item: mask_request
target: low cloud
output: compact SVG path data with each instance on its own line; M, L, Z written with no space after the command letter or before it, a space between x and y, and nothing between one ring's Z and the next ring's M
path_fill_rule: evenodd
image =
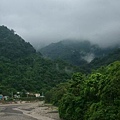
M28 41L35 46L39 44L47 44L52 42L56 42L63 39L69 38L73 38L80 39L82 38L90 40L95 43L99 43L102 46L109 46L116 43L120 42L120 34L119 36L120 30L120 1L118 0L19 0L21 1L13 0L0 0L1 4L0 5L0 25L5 25L9 27L11 29L15 29L16 33L23 37L26 41Z

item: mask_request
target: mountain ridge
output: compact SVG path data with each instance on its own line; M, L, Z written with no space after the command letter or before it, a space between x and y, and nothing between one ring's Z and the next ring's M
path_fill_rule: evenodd
M104 48L98 47L100 46L96 44L92 44L90 41L86 40L84 41L74 40L67 40L69 39L61 41L60 41L56 43L52 43L45 47L39 50L43 55L45 57L52 59L61 59L66 61L74 65L78 65L81 66L79 65L90 63L93 59L97 57L101 57L106 55L108 54L115 49L116 49L116 46L112 47Z

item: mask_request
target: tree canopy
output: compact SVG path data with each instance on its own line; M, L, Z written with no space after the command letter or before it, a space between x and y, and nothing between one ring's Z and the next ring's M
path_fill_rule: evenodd
M103 67L99 69L88 75L80 74L82 73L77 73L73 74L72 79L67 82L57 87L56 90L54 87L54 93L53 95L51 90L52 97L51 100L52 103L59 106L59 113L61 118L65 120L119 120L120 116L120 62L118 61L117 61L113 63L103 68ZM56 102L56 101L58 101L57 105ZM56 98L56 99L53 98L57 97Z

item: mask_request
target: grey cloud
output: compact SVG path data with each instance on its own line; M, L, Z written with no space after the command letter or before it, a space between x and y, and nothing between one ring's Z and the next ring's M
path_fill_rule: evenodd
M21 36L27 41L28 41L35 45L35 44L42 43L49 43L58 41L63 39L70 38L75 38L80 39L82 38L90 40L93 42L98 43L101 45L103 45L107 46L120 41L119 32L120 34L120 1L118 0L18 0L0 0L0 25L5 25L13 29Z

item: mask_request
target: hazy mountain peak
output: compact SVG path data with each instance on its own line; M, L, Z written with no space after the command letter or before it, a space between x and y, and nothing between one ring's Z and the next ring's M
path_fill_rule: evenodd
M76 65L82 65L83 63L86 64L86 62L90 62L96 57L107 55L109 53L114 49L117 47L102 48L98 47L100 46L96 44L92 44L90 41L86 40L80 40L82 41L78 40L70 39L65 39L67 40L58 41L60 42L53 43L41 49L40 48L40 52L44 55L43 56L53 59L61 59Z

